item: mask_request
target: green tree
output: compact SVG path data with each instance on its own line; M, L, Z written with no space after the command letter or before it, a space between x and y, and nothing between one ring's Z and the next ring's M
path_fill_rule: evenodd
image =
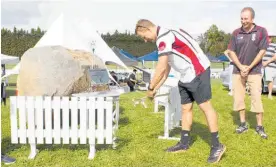
M199 43L200 48L205 52L207 51L207 40L206 33L203 33L205 34L200 34L202 35L198 36L197 40Z
M272 40L273 43L276 43L276 37L273 37Z
M35 46L35 45L45 33L42 29L38 27L36 28L32 28L29 32L25 30L22 29L18 30L15 26L12 31L4 28L1 29L1 49L3 54L11 55L20 57L29 49ZM115 46L126 51L135 56L142 56L155 50L156 50L156 47L154 43L146 43L140 38L135 35L130 33L129 31L125 31L124 33L120 33L117 29L112 35L109 33L105 34L101 34L101 35L104 40L110 47Z
M27 31L22 29L18 30L15 26L11 32L10 30L3 28L1 30L1 50L3 54L11 55L20 57L30 48L34 47L34 46L43 35L44 35L45 31L42 31L39 27L35 30L36 29L31 29L30 33Z
M197 39L199 42L199 44L202 49L205 53L210 54L215 56L220 55L223 51L227 49L228 44L231 37L231 34L227 34L223 31L218 29L219 28L215 25L212 25L205 33L200 35Z

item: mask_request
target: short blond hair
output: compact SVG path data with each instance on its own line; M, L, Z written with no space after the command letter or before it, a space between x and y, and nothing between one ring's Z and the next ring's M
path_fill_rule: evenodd
M153 27L156 25L154 24L150 21L146 19L141 19L139 20L138 20L137 24L136 22L135 34L137 34L137 32L141 30L148 29L151 27Z

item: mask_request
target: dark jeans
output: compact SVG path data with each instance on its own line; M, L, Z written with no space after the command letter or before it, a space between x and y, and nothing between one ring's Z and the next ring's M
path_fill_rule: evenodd
M5 106L6 104L6 91L4 85L4 83L1 83L1 105L3 101L4 103Z
M132 81L128 81L127 83L129 87L131 92L135 91L134 90L135 83L131 82Z

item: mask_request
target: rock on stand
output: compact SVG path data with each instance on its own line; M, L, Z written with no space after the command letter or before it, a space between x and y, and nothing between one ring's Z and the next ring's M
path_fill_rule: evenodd
M18 95L31 96L67 96L72 94L86 91L87 89L91 87L91 79L88 71L93 62L92 54L90 53L78 50L72 50L65 48L61 46L47 46L43 47L38 47L27 50L21 58L20 69L17 82Z

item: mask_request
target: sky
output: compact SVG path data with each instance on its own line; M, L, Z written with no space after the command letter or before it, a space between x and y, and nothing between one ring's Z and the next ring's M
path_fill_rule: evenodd
M253 7L256 13L255 22L256 24L266 28L270 34L276 34L276 22L275 18L276 14L275 5L276 7L276 1L242 1L238 0L232 1L213 1L169 0L82 0L75 1L55 0L22 0L18 1L14 0L1 0L1 27L12 29L14 26L28 30L32 28L40 27L45 31L60 14L63 10L68 15L67 18L73 17L85 17L94 25L96 30L101 33L113 33L116 29L120 32L128 31L133 32L137 21L142 18L151 20L158 25L169 28L182 28L194 36L204 33L212 24L216 24L223 31L230 33L236 28L240 27L240 12L242 8L248 6Z

